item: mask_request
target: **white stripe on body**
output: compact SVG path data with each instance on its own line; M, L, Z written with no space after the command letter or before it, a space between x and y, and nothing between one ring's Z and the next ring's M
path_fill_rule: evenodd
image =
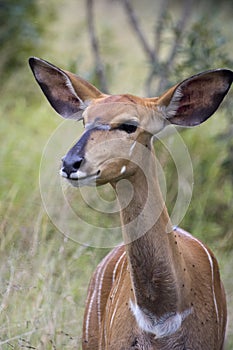
M92 295L91 299L88 306L88 310L86 318L85 331L85 340L88 341L88 337L89 325L91 312L93 304L94 299L96 295L96 291L95 289ZM89 294L88 296L88 301L89 299ZM90 292L89 293L90 295Z
M100 330L101 322L101 312L100 308L101 302L101 294L103 281L105 272L109 262L111 261L112 257L116 254L117 250L114 249L114 250L109 253L100 263L98 266L96 271L96 275L93 284L94 288L93 289L93 293L90 299L91 289L89 291L87 299L88 301L90 298L89 306L88 304L88 309L86 318L85 333L85 340L89 341L88 340L89 328L91 314L94 300L97 294L97 308L98 323L98 327ZM97 293L97 289L96 288L98 285L98 295Z
M116 280L115 276L116 277L117 270L120 264L126 253L124 251L121 256L119 258L115 266L113 274L114 282L117 281L116 285L115 286L111 295L111 305L114 304L114 300L119 287L121 281L121 277L123 272L126 260L123 261L117 280ZM118 307L119 299L115 302L115 306L113 311L112 314L110 322L109 329L111 329L114 319L116 312ZM104 327L104 331L105 343L107 343L107 334L106 327L107 325L105 321ZM108 315L108 310L106 312Z
M113 271L112 280L112 285L116 280L116 278L117 270L120 264L126 253L125 250L118 259L116 263ZM122 272L123 272L124 262L121 267L120 274L116 285L113 289L113 293L111 295L111 300L113 301L114 298L118 289L121 278ZM118 302L117 300L110 322L110 328L111 326L118 306ZM107 324L105 321L104 326L104 334L105 344L107 344L107 332L106 328ZM106 310L106 314L108 314L110 310ZM107 305L108 307L108 304Z
M122 264L120 271L120 272L116 286L115 286L112 295L111 293L112 303L114 303L115 296L118 290L121 280L121 278L125 264L125 260ZM110 329L112 325L112 324L116 311L119 299L116 302L115 307L111 318L110 325ZM125 251L121 256L118 261L118 264L117 264L119 267L119 263L123 258L125 254Z
M117 263L116 261L115 267L113 271L112 279L112 283L116 282L115 281L116 273L119 265L123 257L125 256L126 252L123 252L121 256L119 257Z

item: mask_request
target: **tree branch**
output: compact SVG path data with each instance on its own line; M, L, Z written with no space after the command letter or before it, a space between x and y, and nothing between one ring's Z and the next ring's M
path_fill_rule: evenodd
M159 56L161 41L161 37L164 27L164 20L166 16L167 12L167 9L169 4L169 0L162 0L160 3L159 16L158 14L157 24L155 27L155 49L156 53L157 51L157 56Z
M157 61L157 57L155 52L150 46L140 26L135 12L131 4L130 0L122 0L122 2L125 8L127 14L130 21L131 26L139 40L140 43L150 62L154 65Z
M87 22L89 33L91 45L91 47L94 59L95 65L95 71L100 84L100 88L104 93L108 93L107 81L105 72L105 68L100 54L99 44L98 40L94 23L94 1L92 0L86 0L87 16Z
M168 82L168 77L174 65L174 62L178 52L180 46L184 36L184 31L188 20L191 14L191 9L193 1L194 0L188 0L186 1L185 1L183 10L180 18L177 22L175 26L174 35L174 39L173 44L171 47L170 53L165 63L165 68L162 75L158 85L158 92L163 91L165 90Z
M182 41L185 28L188 20L191 14L191 9L193 2L193 0L187 0L184 2L184 6L181 18L177 23L176 26L176 30L173 45L171 48L170 54L167 63L168 70L171 69L174 64L174 61L179 48Z

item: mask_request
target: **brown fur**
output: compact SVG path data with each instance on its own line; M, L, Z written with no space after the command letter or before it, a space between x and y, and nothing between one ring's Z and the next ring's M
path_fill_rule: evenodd
M98 186L110 182L119 200L124 245L114 248L98 266L90 282L83 326L83 350L223 350L227 314L225 293L220 278L218 265L213 253L194 237L179 228L173 230L158 184L155 157L151 137L165 127L169 122L177 125L190 126L200 124L213 114L230 88L233 78L233 72L223 69L205 72L187 79L173 87L158 98L142 98L126 94L113 96L105 95L89 83L69 72L63 71L45 61L35 58L30 58L30 65L41 88L56 111L66 118L82 119L87 130L76 144L67 154L63 162L62 174L76 187L88 183L88 178L94 178ZM131 123L138 127L128 133L124 126Z

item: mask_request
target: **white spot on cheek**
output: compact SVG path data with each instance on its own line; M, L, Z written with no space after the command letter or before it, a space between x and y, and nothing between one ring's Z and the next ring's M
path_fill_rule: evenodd
M126 169L126 166L123 166L121 169L120 175L121 173L121 175L125 173Z

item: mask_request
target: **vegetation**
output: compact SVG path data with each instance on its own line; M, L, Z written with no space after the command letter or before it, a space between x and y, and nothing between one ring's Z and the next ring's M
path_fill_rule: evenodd
M95 66L96 58L87 33L85 2L60 0L45 6L45 2L20 0L7 2L0 0L1 14L1 57L0 62L1 80L0 133L1 139L0 218L0 349L70 349L79 348L86 290L92 271L111 246L120 240L120 236L109 237L107 230L119 225L117 215L103 213L106 209L106 205L114 210L114 197L107 186L93 194L94 189L73 193L70 189L62 188L76 213L76 217L83 220L71 222L68 228L73 231L61 231L54 225L67 219L59 200L51 216L49 205L43 205L41 198L57 198L55 191L60 158L83 127L71 122L61 126L61 121L46 102L35 83L27 66L28 55L37 55L67 69L75 71L85 78L101 84ZM190 7L196 11L187 12L188 20L182 23L183 13L179 5L163 0L167 7L163 9L156 2L148 0L144 2L114 1L102 0L95 6L92 19L98 46L99 57L107 84L105 88L114 93L128 91L139 95L154 94L163 86L167 86L201 70L223 66L232 67L232 55L231 15L232 2L212 3ZM233 349L233 287L232 283L233 249L232 210L233 205L232 114L232 91L223 106L215 116L198 128L180 132L191 156L194 176L194 184L192 200L186 215L180 225L208 244L214 251L219 261L228 299L229 321L226 349ZM166 174L167 202L171 212L177 193L176 188L177 179L176 168L171 156L162 143L156 142L157 154ZM141 33L156 60L151 60L140 42L129 17L133 13L125 10L127 3L132 5ZM103 227L103 231L99 236L93 232L96 227ZM163 21L158 25L157 13L162 13ZM105 207L98 208L99 196ZM171 59L171 46L175 51L175 57ZM208 16L208 5L213 8ZM114 17L106 15L114 11ZM90 200L88 206L83 198ZM154 40L159 33L160 40Z

